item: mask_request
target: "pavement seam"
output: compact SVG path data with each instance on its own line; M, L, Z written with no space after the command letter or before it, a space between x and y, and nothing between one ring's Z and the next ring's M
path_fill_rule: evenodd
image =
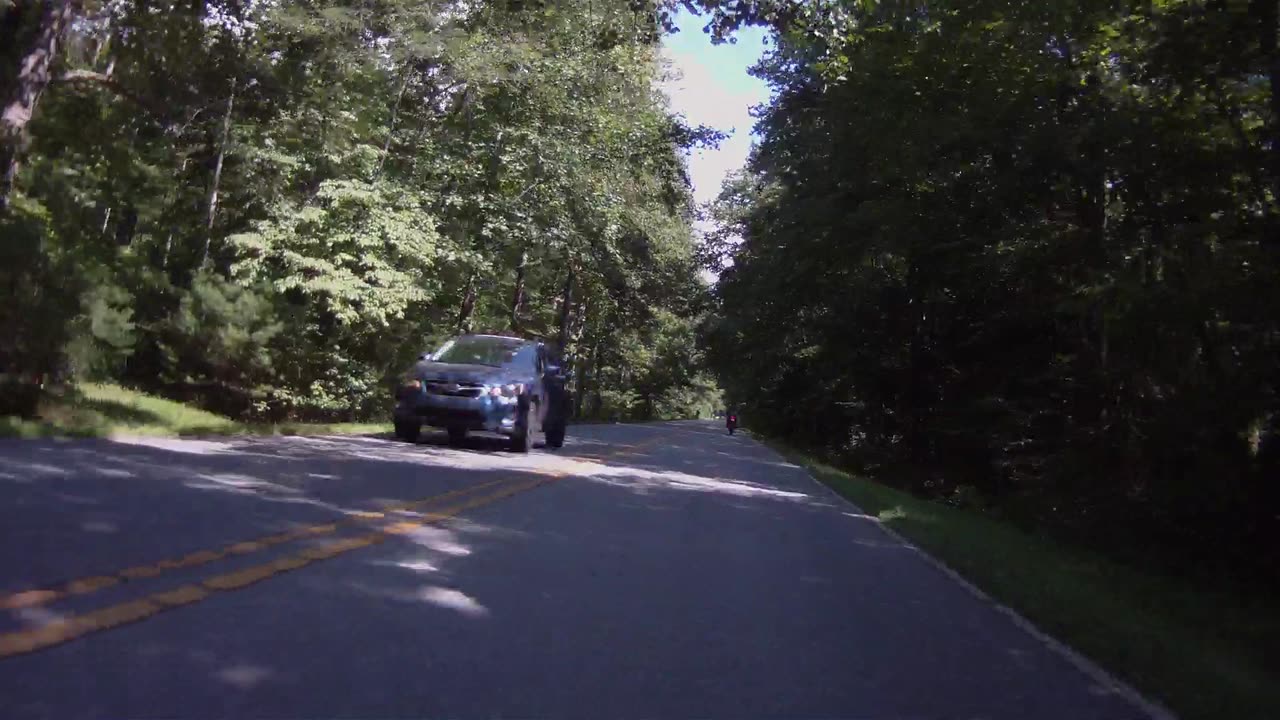
M1178 720L1177 716L1158 702L1148 699L1132 686L1106 670L1079 652L1045 632L1015 610L998 601L940 560L922 549L883 523L818 479L804 467L791 462L763 444L747 436L752 443L797 469L827 494L866 517L874 519L876 527L883 533L904 546L913 550L934 568L966 590L970 594L1006 617L1015 625L1088 677L1137 708L1151 720Z

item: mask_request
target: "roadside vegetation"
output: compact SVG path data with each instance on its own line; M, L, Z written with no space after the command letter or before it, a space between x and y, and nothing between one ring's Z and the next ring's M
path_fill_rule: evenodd
M116 383L208 409L241 424L383 420L397 376L421 353L457 331L505 332L546 338L572 360L575 409L582 417L664 418L711 410L717 391L699 356L695 330L710 297L698 271L692 224L694 210L681 152L719 140L715 130L689 126L672 114L657 87L666 9L616 0L541 3L386 0L371 2L57 0L0 4L0 289L0 377L6 414L31 417L40 399L16 386Z
M720 268L718 313L707 321L709 356L727 394L752 427L913 495L981 509L989 516L1170 575L1250 587L1261 596L1280 596L1280 229L1280 49L1277 45L1277 2L947 1L724 5L713 25L725 32L744 22L772 22L779 42L756 69L774 92L757 125L760 141L743 173L727 185L714 211L723 228L705 251Z
M1191 718L1276 717L1277 665L1261 651L1277 645L1273 608L1280 602L1280 111L1280 52L1276 1L955 0L806 3L763 0L750 3L710 3L712 29L727 35L744 23L769 25L777 43L755 70L774 91L755 126L760 143L711 211L720 228L704 249L706 263L720 270L717 312L706 322L708 355L726 393L750 427L869 480L842 481L856 499L1006 601Z
M43 395L37 407L28 417L10 416L0 417L0 436L29 438L59 436L82 437L108 437L116 435L188 436L263 434L301 435L390 433L390 423L301 423L257 424L236 421L195 407L113 385L86 383L62 387Z
M1061 640L1187 720L1226 718L1261 720L1273 717L1280 702L1273 649L1280 646L1280 608L1230 586L1209 586L1132 567L1095 552L1030 533L971 509L943 505L846 472L777 442L771 445L888 528L892 529L1055 638Z

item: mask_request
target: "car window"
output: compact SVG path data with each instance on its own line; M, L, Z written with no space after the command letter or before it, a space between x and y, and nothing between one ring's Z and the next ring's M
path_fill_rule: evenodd
M496 367L510 364L525 345L522 340L511 338L489 337L459 337L451 340L434 353L432 359L437 362L447 363L485 365Z
M536 347L532 346L525 346L519 350L509 364L518 369L527 371L535 369L537 364L536 355Z

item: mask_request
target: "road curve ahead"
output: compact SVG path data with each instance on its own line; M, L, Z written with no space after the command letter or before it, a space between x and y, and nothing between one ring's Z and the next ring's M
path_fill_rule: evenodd
M728 437L717 424L689 422L577 427L565 449L518 456L480 438L454 449L432 435L413 445L375 437L0 442L0 718L73 718L625 718L1124 719L1145 717L1139 709L1080 670L796 468L745 436Z

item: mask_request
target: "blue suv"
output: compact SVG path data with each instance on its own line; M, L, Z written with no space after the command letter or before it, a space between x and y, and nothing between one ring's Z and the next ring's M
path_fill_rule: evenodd
M564 442L568 411L565 375L551 360L549 352L541 342L514 337L487 335L461 335L451 339L434 352L422 355L396 391L397 403L393 414L396 436L408 441L416 441L423 425L447 429L451 444L460 442L472 431L495 433L508 437L515 452L529 452L536 433L543 432L548 447L559 448Z

